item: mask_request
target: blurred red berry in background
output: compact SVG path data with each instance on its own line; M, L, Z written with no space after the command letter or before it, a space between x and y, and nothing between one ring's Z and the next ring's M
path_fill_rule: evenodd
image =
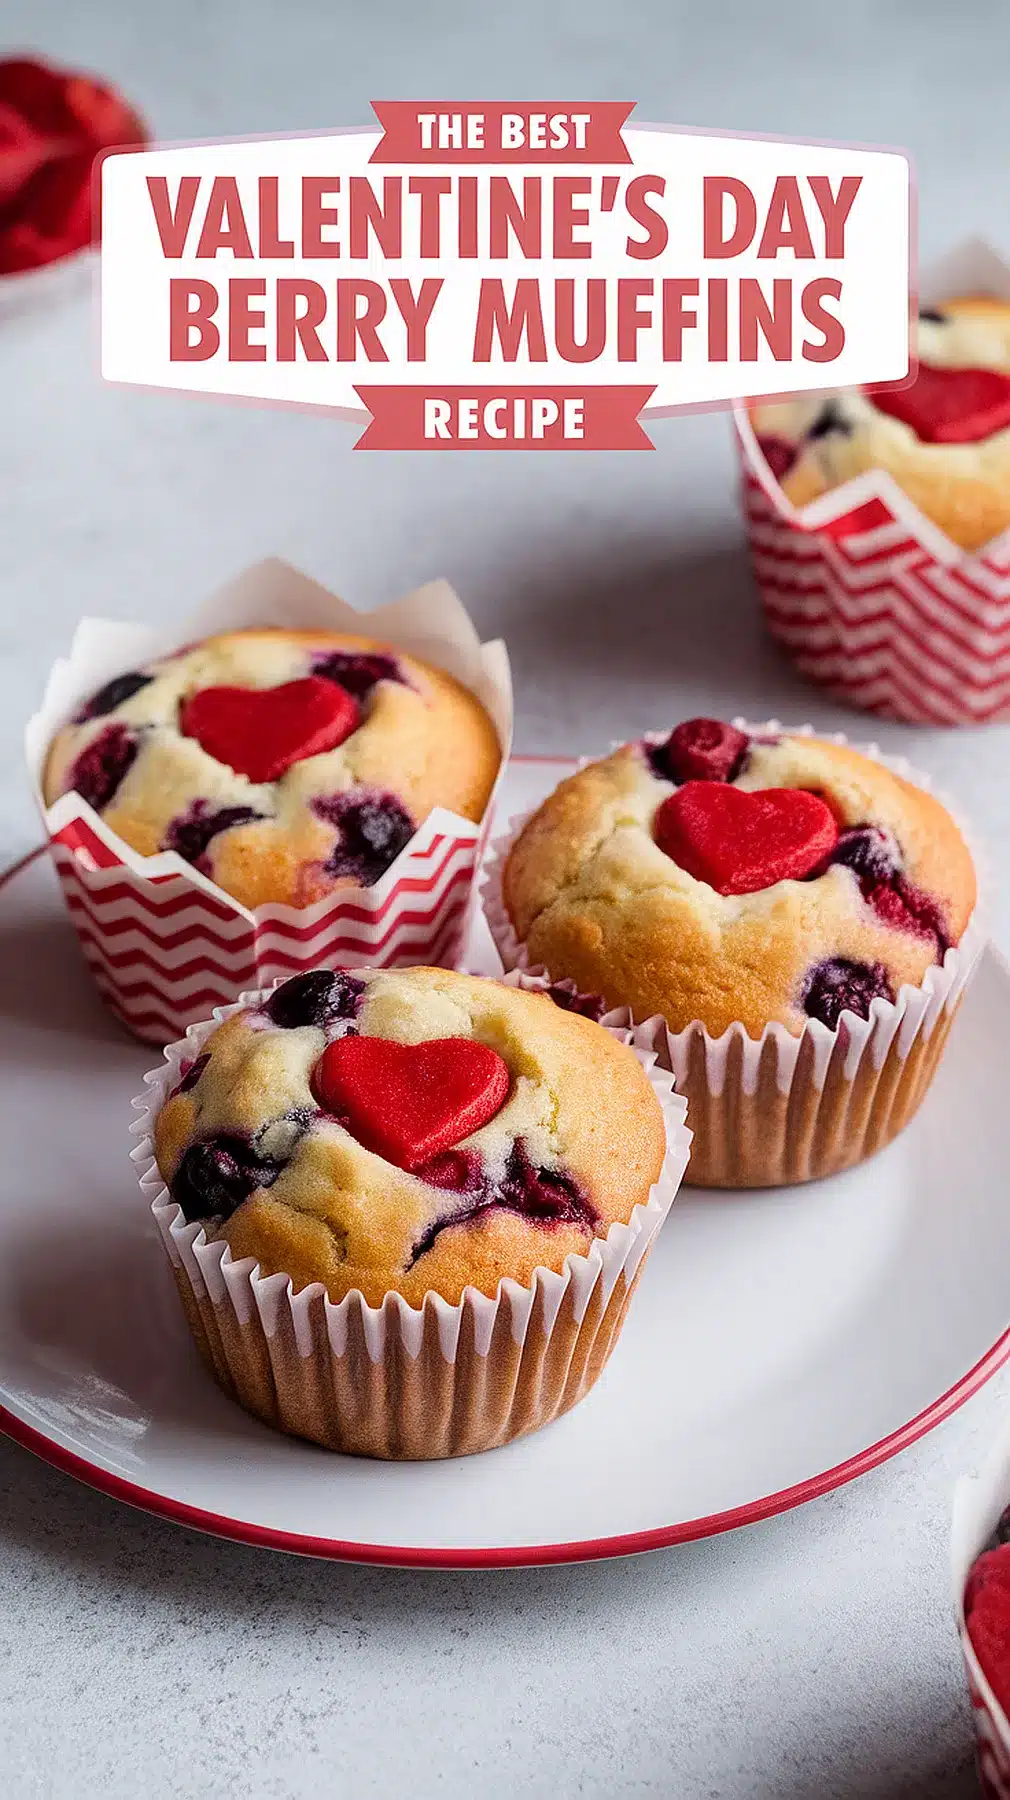
M149 136L143 123L116 90L89 77L25 58L0 60L0 276L42 266L98 242L98 222L93 210L91 176L95 156L105 148L141 146Z

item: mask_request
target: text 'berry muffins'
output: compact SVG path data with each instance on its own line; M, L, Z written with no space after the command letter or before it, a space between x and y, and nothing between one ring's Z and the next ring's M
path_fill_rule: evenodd
M695 1137L689 1179L705 1186L765 1185L833 1172L880 1148L911 1117L926 1087L952 1016L948 990L965 961L956 954L975 909L977 877L958 825L932 795L883 763L836 742L774 730L750 731L710 719L684 721L668 738L630 743L564 781L503 848L489 894L488 918L507 966L539 967L639 1019L662 1015ZM894 1042L894 1067L879 1061L885 1040ZM913 1048L908 1016L924 1010ZM942 994L945 1010L939 1020L929 1010ZM867 1055L855 1055L863 1038L875 1040Z
M479 823L499 772L500 748L494 724L477 698L448 674L371 638L314 631L261 629L224 633L112 679L55 738L44 771L44 798L49 806L64 792L78 792L126 844L143 856L171 849L249 909L273 903L305 908L340 889L375 885L437 805Z
M761 452L789 500L798 507L874 467L888 471L918 508L962 548L974 552L1010 527L1010 303L972 296L920 311L917 332L918 375L907 388L854 390L751 407L751 419Z
M153 1120L152 1150L166 1190L155 1205L203 1358L227 1390L266 1421L336 1448L389 1456L439 1456L485 1448L534 1428L576 1403L594 1382L618 1333L635 1273L675 1190L688 1154L682 1104L655 1065L649 1034L631 1040L557 1005L543 992L432 968L403 971L318 971L294 978L167 1053L175 1078ZM261 1301L248 1298L252 1270L257 1286L290 1296L269 1328Z

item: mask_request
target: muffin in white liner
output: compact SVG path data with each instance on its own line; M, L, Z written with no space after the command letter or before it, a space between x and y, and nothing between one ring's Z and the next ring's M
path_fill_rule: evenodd
M658 1065L655 1027L617 1028L611 1033L632 1047L660 1104L667 1142L662 1169L646 1204L635 1206L627 1223L615 1222L585 1253L566 1256L563 1274L539 1266L528 1285L503 1278L493 1298L469 1286L456 1306L430 1291L419 1308L390 1291L380 1306L370 1306L356 1289L334 1304L320 1281L296 1291L287 1274L262 1276L254 1259L235 1260L223 1240L208 1241L202 1224L188 1222L165 1186L153 1152L153 1120L212 1031L231 1014L262 1001L270 990L256 990L188 1031L185 1039L165 1049L165 1063L147 1076L132 1130L140 1139L132 1155L170 1260L183 1307L205 1364L224 1390L266 1423L337 1450L391 1459L430 1459L486 1450L539 1427L575 1405L592 1387L611 1353L645 1258L678 1190L690 1152L685 1100L674 1091L672 1076ZM516 972L506 985L539 991L543 984Z
M887 1145L913 1117L933 1077L958 1007L987 940L977 907L959 941L916 985L902 985L893 1001L874 997L866 1019L846 1009L834 1029L811 1017L799 1035L772 1021L756 1037L739 1021L715 1037L697 1020L676 1032L663 1021L664 1057L687 1101L694 1143L686 1179L690 1185L725 1188L777 1186L817 1179L854 1165ZM535 963L516 932L503 899L503 874L510 851L532 814L512 819L506 834L492 845L482 888L485 917L505 969L538 973L551 983L568 982L570 971ZM903 759L886 755L875 745L853 747L929 793L933 784ZM757 738L776 735L817 736L812 727L784 728L777 719L757 725L736 718L733 726ZM597 1014L608 1027L633 1025L632 1012L625 1006L607 1007L610 996L600 994ZM823 740L847 748L845 734L835 733ZM660 743L665 733L646 733L645 743ZM581 1010L590 1010L594 996L583 994Z
M475 879L511 742L511 676L504 642L482 643L460 600L445 582L435 582L369 615L360 615L333 594L274 558L238 576L187 619L158 627L94 619L80 622L68 657L55 661L42 704L27 726L25 742L29 774L67 906L98 989L117 1016L138 1037L161 1046L243 991L313 967L355 964L398 966L421 962L451 966L462 953L474 897ZM501 754L497 780L479 823L436 805L373 885L344 887L309 905L266 904L248 908L172 849L144 857L130 847L82 797L71 790L46 807L42 779L49 747L67 721L109 679L218 632L270 627L371 634L449 674L477 697L494 723Z

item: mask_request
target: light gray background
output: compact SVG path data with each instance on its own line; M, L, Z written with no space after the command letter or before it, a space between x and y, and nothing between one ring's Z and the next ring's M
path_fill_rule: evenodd
M604 1566L495 1574L408 1574L315 1564L202 1539L94 1496L7 1443L0 1444L0 1789L13 1800L31 1797L468 1795L889 1800L973 1795L971 1737L947 1595L946 1546L951 1487L1006 1417L1010 1379L998 1378L953 1420L889 1466L806 1509L718 1541ZM741 546L728 422L720 415L660 423L654 455L353 456L353 428L323 419L100 387L87 302L79 296L0 319L0 736L7 775L0 793L0 853L6 862L37 837L18 761L23 715L80 613L169 617L258 555L276 551L368 607L438 573L454 581L485 631L508 634L518 682L518 748L596 752L612 738L707 709L867 729L793 680L761 638ZM917 162L924 256L975 228L1009 244L1005 119L1010 16L1003 1L849 0L842 6L631 0L515 0L493 9L459 0L286 0L2 0L0 51L32 47L115 78L166 139L368 123L370 97L635 98L642 119L907 145ZM970 810L1007 875L1007 730L943 733L882 731L933 770Z

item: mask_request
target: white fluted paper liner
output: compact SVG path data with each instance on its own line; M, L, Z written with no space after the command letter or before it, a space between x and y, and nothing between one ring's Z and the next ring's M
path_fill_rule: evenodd
M212 1018L189 1028L184 1039L166 1048L163 1063L145 1077L145 1092L132 1103L139 1116L130 1128L139 1140L131 1155L177 1277L182 1273L195 1298L229 1310L241 1328L257 1316L268 1341L275 1340L288 1324L301 1357L308 1359L319 1353L316 1319L320 1303L331 1355L344 1357L351 1329L361 1329L371 1362L376 1366L399 1346L412 1361L421 1355L428 1319L435 1319L442 1359L453 1365L464 1326L477 1357L487 1357L499 1316L505 1313L515 1345L524 1349L532 1317L549 1339L566 1298L576 1326L581 1326L592 1300L605 1310L622 1278L628 1291L673 1202L687 1166L691 1135L685 1124L686 1102L675 1090L672 1075L659 1065L655 1028L614 1027L612 1034L630 1046L646 1073L663 1113L667 1145L661 1173L646 1202L635 1207L627 1223L617 1222L583 1254L569 1253L562 1273L541 1266L529 1285L503 1278L493 1299L472 1287L455 1306L433 1291L417 1309L396 1293L389 1293L380 1307L371 1307L357 1289L335 1304L319 1282L296 1292L286 1274L264 1277L254 1259L235 1260L224 1241L208 1241L202 1224L188 1223L165 1186L154 1155L153 1120L180 1079L181 1064L193 1061L219 1022L245 1007L261 1003L270 988L243 994L235 1005L216 1009ZM517 972L508 983L536 989L542 984Z
M268 559L240 575L189 617L169 628L95 619L80 622L68 657L58 659L50 672L42 704L25 729L28 772L66 900L92 972L105 999L135 1034L158 1045L177 1038L219 1004L231 1003L240 992L319 965L455 963L463 947L477 870L511 745L512 699L508 652L500 640L483 645L462 603L445 581L436 581L377 611L364 615L278 559ZM438 806L373 887L339 891L303 909L277 904L249 910L171 850L142 857L106 826L101 816L76 794L65 794L46 809L41 777L49 744L86 698L116 674L218 632L258 626L366 632L443 669L467 686L486 707L498 732L502 755L498 778L480 825Z
M1006 654L1010 625L1010 530L973 552L965 551L915 505L888 471L871 468L798 509L789 501L757 443L746 403L733 405L752 565L769 630L802 673L857 708L900 720L949 726L1004 721L1010 716L1010 663ZM986 241L974 238L961 243L930 269L920 272L919 301L936 305L959 295L986 294L1010 301L1010 264Z
M840 1044L844 1047L844 1080L854 1084L865 1063L879 1073L893 1050L905 1061L914 1046L928 1044L941 1020L949 1023L984 950L988 938L982 920L987 879L985 868L958 813L943 800L973 853L982 897L958 945L947 951L942 964L930 968L920 986L903 985L894 1003L874 998L867 1020L847 1010L833 1032L819 1020L810 1019L798 1036L776 1021L768 1023L758 1038L751 1037L739 1021L715 1038L699 1020L676 1032L665 1027L665 1057L679 1084L684 1085L701 1046L708 1094L718 1100L724 1093L729 1069L741 1093L752 1098L771 1067L779 1094L789 1096L800 1065L818 1093L822 1091ZM525 944L518 938L505 906L502 887L504 869L511 847L533 814L532 810L512 819L505 834L491 845L484 872L482 899L489 928L505 970L521 970L551 983L554 973L531 961ZM786 727L778 719L755 724L738 717L732 723L752 735L816 735L844 747L849 743L844 733L819 734L813 726ZM875 744L853 746L927 792L934 791L930 779L902 758L886 754ZM605 1012L602 1022L609 1028L634 1027L635 1022L627 1006ZM699 1118L691 1116L696 1138L695 1162L705 1149ZM669 732L644 732L643 741L662 742ZM655 1031L657 1019L643 1022ZM596 758L582 758L580 768Z
M954 1612L964 1661L977 1739L980 1777L984 1791L996 1800L1010 1800L1010 1724L980 1665L966 1627L964 1607L965 1587L973 1563L991 1545L998 1521L1010 1503L1010 1433L1005 1433L995 1444L979 1476L960 1479L954 1493L950 1551Z

